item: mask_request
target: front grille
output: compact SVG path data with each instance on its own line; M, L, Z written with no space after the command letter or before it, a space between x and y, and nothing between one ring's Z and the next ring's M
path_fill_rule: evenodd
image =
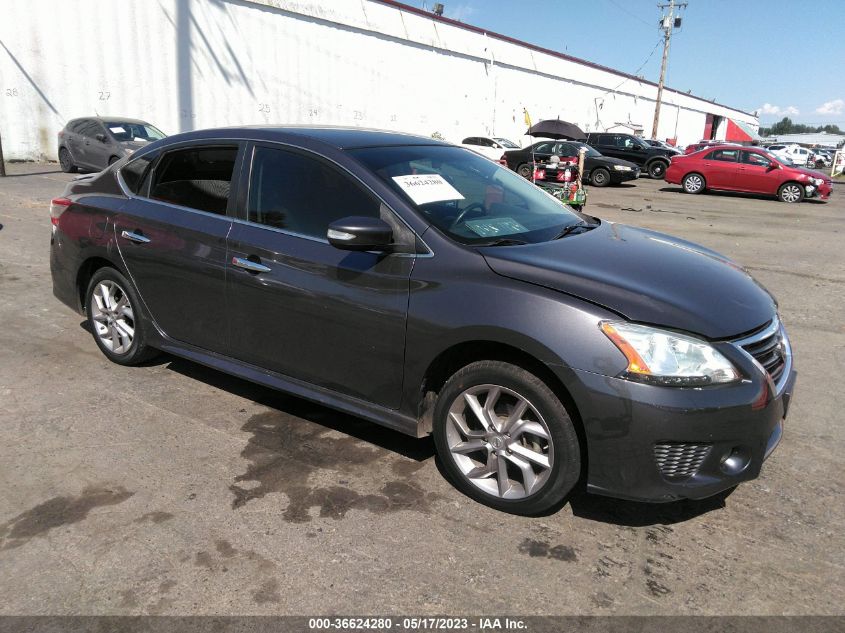
M783 374L786 365L785 352L783 342L782 330L778 328L771 334L759 340L743 345L743 349L751 355L769 374L776 385Z
M697 472L712 447L710 443L697 444L678 442L665 442L654 445L654 455L659 471L664 477L676 479L692 477Z

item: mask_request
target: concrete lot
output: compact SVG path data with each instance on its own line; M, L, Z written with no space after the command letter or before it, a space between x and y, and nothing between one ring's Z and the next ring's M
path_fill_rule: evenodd
M48 204L70 178L52 165L10 165L11 178L0 179L0 515L0 614L494 614L844 614L845 514L842 477L845 472L845 429L841 415L845 368L845 186L837 185L831 202L788 205L771 200L727 195L687 196L661 182L640 179L635 186L591 190L588 211L605 219L649 227L697 241L736 258L778 297L796 352L799 381L784 440L758 479L714 500L654 506L581 495L553 516L530 520L498 513L466 499L443 480L434 462L432 442L405 437L353 418L167 356L142 369L110 365L81 326L82 319L51 297Z

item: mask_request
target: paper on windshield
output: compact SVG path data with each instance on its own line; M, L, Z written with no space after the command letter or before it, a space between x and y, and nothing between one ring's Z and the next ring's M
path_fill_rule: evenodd
M421 205L433 202L465 199L458 191L439 174L421 174L417 175L396 176L392 178L412 200L416 204Z
M115 126L113 127L109 127L109 130L113 133L118 134L122 134L126 132L126 131L123 127L119 126Z

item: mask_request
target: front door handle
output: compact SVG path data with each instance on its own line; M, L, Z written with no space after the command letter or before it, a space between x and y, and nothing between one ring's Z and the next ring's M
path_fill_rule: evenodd
M233 265L248 271L258 273L263 273L270 272L271 268L263 265L258 262L246 258L234 257L231 259Z
M135 243L142 244L150 243L151 239L140 233L132 232L134 231L123 230L121 234L122 237Z

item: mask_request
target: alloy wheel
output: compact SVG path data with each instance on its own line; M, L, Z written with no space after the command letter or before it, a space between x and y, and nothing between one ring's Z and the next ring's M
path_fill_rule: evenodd
M126 354L130 350L135 334L135 321L133 309L126 293L116 282L109 280L104 280L98 283L91 296L90 309L96 334L105 348L116 354Z
M799 185L787 185L782 188L781 194L781 199L786 202L791 203L797 202L801 197L801 191Z
M522 499L539 491L547 481L554 465L554 452L549 429L541 414L527 399L511 389L493 384L473 386L461 393L450 406L446 427L446 438L452 460L466 479L476 487L489 494L505 499Z
M684 181L684 187L688 193L696 193L701 190L703 185L703 181L701 177L696 174L691 175L686 177Z

